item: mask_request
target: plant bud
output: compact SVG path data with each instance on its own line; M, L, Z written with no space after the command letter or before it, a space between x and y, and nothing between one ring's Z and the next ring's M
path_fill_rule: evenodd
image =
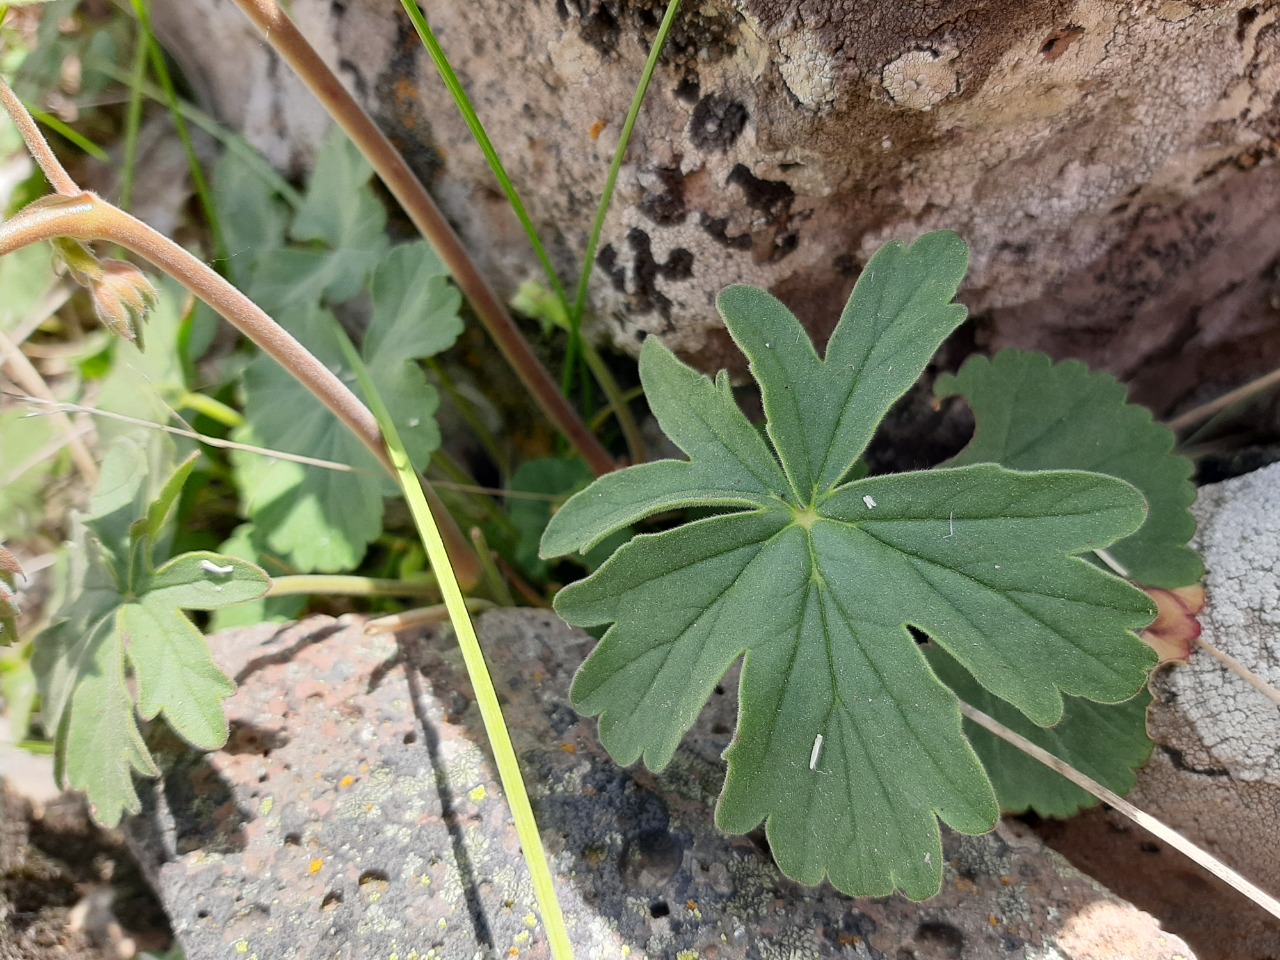
M86 245L77 240L61 238L54 241L55 248L74 280L89 291L98 318L113 332L141 346L141 325L147 314L158 303L158 292L146 275L131 263L117 260L99 260Z

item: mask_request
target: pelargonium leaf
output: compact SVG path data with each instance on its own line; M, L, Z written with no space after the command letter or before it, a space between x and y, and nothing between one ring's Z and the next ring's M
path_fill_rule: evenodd
M1174 453L1174 436L1168 428L1154 421L1148 409L1128 401L1125 387L1108 374L1090 370L1080 361L1053 362L1045 354L1007 349L990 358L971 357L955 375L941 375L934 386L937 397L962 396L973 410L977 424L973 439L949 465L989 462L1024 470L1069 468L1094 471L1127 480L1141 491L1150 505L1146 521L1137 532L1114 543L1108 552L1144 586L1172 588L1197 582L1204 573L1203 562L1187 544L1196 527L1189 509L1195 498L1191 461Z
M66 563L65 602L55 611L53 625L36 637L32 666L40 689L43 721L57 733L56 768L61 782L86 792L97 821L113 826L122 815L139 810L133 772L153 777L157 771L138 728L137 713L150 720L163 711L173 728L195 746L211 750L225 741L227 729L220 701L234 692L234 684L214 665L203 638L181 610L207 610L260 597L270 587L269 577L250 562L205 552L185 554L153 568L151 553L165 517L192 465L190 459L160 484L161 493L150 503L126 482L104 470L108 490L96 500L98 516L76 517ZM98 529L115 536L122 529L131 531L129 541L109 549Z
M382 530L383 496L395 493L395 487L363 445L289 373L266 356L256 358L245 371L246 423L236 434L240 442L349 465L360 472L340 472L240 452L232 458L250 516L265 534L268 547L301 570L341 570L356 567L367 546ZM423 468L440 440L434 417L439 398L417 363L451 345L460 331L459 295L448 283L442 263L424 242L397 246L379 265L372 282L373 314L362 345L362 357L376 379L414 463ZM282 321L324 363L347 378L351 374L335 339L336 321L330 312L313 307L284 314Z
M1051 727L1038 726L1008 704L981 687L954 659L932 644L924 652L935 673L962 699L1120 795L1130 792L1136 781L1135 771L1148 760L1154 745L1145 734L1145 717L1152 696L1144 689L1124 703L1106 704L1075 697L1066 698L1063 720ZM1044 817L1068 817L1099 802L1092 794L966 718L964 730L990 775L1002 812L1018 814L1031 810Z
M641 377L659 423L691 458L645 465L606 476L567 502L543 535L543 556L589 547L621 525L676 505L718 506L724 513L630 540L590 577L560 592L555 609L575 626L611 625L573 682L572 701L584 713L600 715L601 741L620 762L664 767L726 669L744 653L739 720L716 820L726 831L746 832L764 820L773 851L784 872L808 884L826 877L852 896L887 894L897 887L918 900L936 893L941 880L939 817L963 832L993 827L998 812L992 787L962 730L956 698L930 668L907 627L924 631L990 689L1042 724L1061 717L1063 693L1119 702L1138 690L1155 658L1131 632L1150 621L1154 609L1145 594L1076 556L1134 532L1145 518L1141 493L1122 480L1073 470L1021 473L990 465L846 481L889 406L909 387L940 342L964 316L951 301L964 269L965 247L953 234L931 234L909 247L893 243L872 257L821 359L795 318L767 294L736 286L718 302L730 333L748 355L763 396L772 453L730 401L726 380L711 381L687 369L651 337L642 351Z

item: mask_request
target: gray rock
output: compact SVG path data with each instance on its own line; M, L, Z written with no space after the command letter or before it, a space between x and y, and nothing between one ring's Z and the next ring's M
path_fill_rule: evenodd
M202 756L174 747L166 752L164 780L148 795L146 812L129 825L130 841L168 910L188 958L439 957L549 956L530 885L460 658L446 631L424 636L367 637L358 623L318 618L284 628L265 626L212 637L215 655L241 686L227 704L233 735L224 750ZM731 679L713 699L669 768L660 775L615 766L596 741L593 722L579 718L567 703L568 682L593 642L543 610L505 610L483 616L479 630L530 789L578 957L718 958L939 957L1099 960L1117 957L1190 958L1186 945L1070 867L1015 823L980 838L945 835L944 887L939 897L923 905L896 898L853 900L831 889L796 886L776 872L761 836L727 837L713 829L711 806L724 774L721 757L736 718Z
M1186 664L1164 669L1153 680L1154 703L1147 722L1157 748L1152 760L1141 772L1131 800L1270 891L1280 890L1280 727L1280 707L1204 651L1200 649ZM1199 527L1195 542L1206 563L1207 606L1200 616L1204 640L1236 660L1274 688L1280 688L1280 468L1278 464L1235 479L1202 488L1194 508ZM1280 921L1251 910L1224 923L1224 933L1242 947L1241 956L1280 955Z
M1077 357L1122 376L1144 401L1162 409L1196 391L1209 395L1280 362L1274 251L1280 244L1280 167L1274 163L1280 120L1280 36L1274 4L1171 0L979 3L968 0L906 4L891 0L705 0L684 4L654 78L602 238L592 291L597 323L627 350L651 333L708 370L744 366L711 305L720 287L739 280L766 287L788 303L821 341L831 329L858 272L879 243L941 227L957 229L974 248L964 299L982 317L981 342ZM432 4L428 14L564 278L575 276L611 156L664 3L652 0L470 0ZM322 55L405 151L496 284L505 292L540 272L523 235L396 0L293 0L287 7ZM328 120L229 0L156 0L153 20L208 105L284 167L305 167Z

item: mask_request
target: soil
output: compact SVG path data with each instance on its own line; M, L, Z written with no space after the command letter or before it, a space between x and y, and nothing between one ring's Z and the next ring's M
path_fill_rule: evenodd
M64 794L37 814L25 799L0 782L0 960L123 960L143 950L165 951L173 941L167 919L127 851L118 832L100 830L90 820L82 799Z

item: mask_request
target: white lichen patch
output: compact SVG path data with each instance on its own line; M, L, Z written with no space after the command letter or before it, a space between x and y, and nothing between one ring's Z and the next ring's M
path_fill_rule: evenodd
M881 75L881 84L895 104L914 110L928 111L959 91L959 76L953 63L959 54L953 47L939 50L909 50L883 67Z
M779 42L779 70L787 87L799 103L808 109L817 111L836 102L837 80L834 61L830 55L823 52L819 38L810 31L801 30L781 38Z

